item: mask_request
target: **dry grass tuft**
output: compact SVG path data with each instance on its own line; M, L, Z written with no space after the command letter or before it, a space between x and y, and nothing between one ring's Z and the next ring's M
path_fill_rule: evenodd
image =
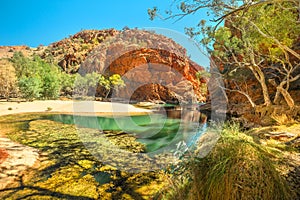
M192 200L213 199L227 200L232 199L271 199L275 200L292 199L293 195L285 182L276 170L270 158L272 155L263 147L255 143L251 137L241 132L237 125L226 125L222 131L220 139L213 150L205 158L199 159L195 158L187 163L185 163L185 174L173 177L175 187L168 188L161 199L188 199Z

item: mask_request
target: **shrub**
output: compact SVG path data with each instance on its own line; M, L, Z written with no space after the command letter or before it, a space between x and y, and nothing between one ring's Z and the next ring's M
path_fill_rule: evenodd
M57 66L46 62L39 57L35 55L33 59L26 58L22 53L16 52L11 60L14 64L16 70L16 74L18 78L18 85L20 86L20 90L22 94L27 100L31 100L35 98L39 98L41 97L47 99L54 99L58 97L60 93L61 86L60 75L61 73Z
M61 91L62 95L72 95L73 93L74 88L74 84L76 77L76 75L68 74L64 72L62 72L61 75L60 79L61 81Z
M26 100L32 100L41 96L42 87L42 83L39 77L21 77L19 81L19 88L22 95Z
M42 97L46 98L47 99L55 99L59 97L61 86L59 78L59 75L53 71L50 71L49 69L49 71L45 73L42 77L42 83L43 81L42 88Z
M12 63L7 60L3 59L0 59L0 96L2 96L6 98L7 100L14 95L16 95L18 91L17 83L17 79L16 72L12 64Z

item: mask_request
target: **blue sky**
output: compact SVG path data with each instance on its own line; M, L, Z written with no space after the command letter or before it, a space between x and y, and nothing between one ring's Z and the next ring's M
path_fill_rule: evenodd
M202 12L186 17L179 21L155 19L154 21L150 21L147 13L147 9L156 6L163 11L170 8L171 0L120 0L108 1L100 0L1 0L0 15L0 46L13 45L26 45L35 47L41 44L47 45L53 42L58 41L85 29L105 29L110 28L121 29L126 26L130 28L145 28L152 27L157 28L162 33L175 39L175 41L186 47L191 58L203 66L208 66L208 58L206 58L191 40L184 36L184 27L195 26L202 19L207 18L206 13Z

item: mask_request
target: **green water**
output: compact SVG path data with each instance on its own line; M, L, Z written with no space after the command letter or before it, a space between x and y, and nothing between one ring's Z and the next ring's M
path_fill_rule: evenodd
M66 124L74 124L78 127L91 128L106 131L122 131L128 134L134 135L138 141L146 145L146 152L153 152L162 149L167 146L174 145L180 141L185 140L188 142L198 134L198 127L199 123L184 122L180 119L172 119L160 114L156 114L137 116L129 116L107 117L86 116L82 116L59 114L61 115L53 115L48 118L52 120L62 122Z

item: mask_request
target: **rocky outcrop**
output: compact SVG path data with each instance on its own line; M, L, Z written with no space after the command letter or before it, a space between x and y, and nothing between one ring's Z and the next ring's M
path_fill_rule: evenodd
M189 59L186 53L186 49L176 43L172 40L164 36L150 31L134 30L128 29L121 31L113 29L105 30L86 30L78 33L63 40L53 43L46 47L42 54L42 58L58 64L62 69L68 73L76 73L78 72L82 74L96 72L109 76L113 74L120 74L125 82L125 87L112 94L112 96L139 101L146 101L159 100L169 102L185 102L198 100L202 102L206 100L206 93L199 89L205 87L206 80L196 76L197 72L204 69ZM103 89L98 88L97 95L104 96Z
M25 56L29 56L32 55L33 49L27 46L23 45L21 46L0 46L0 59L7 58L11 58L15 52L22 52Z
M108 76L114 74L120 74L125 82L126 86L118 91L117 97L141 101L145 101L158 100L176 102L201 101L205 101L207 94L200 91L200 88L206 83L205 79L196 76L197 72L204 69L193 62L187 57L185 49L167 37L147 31L133 30L126 30L116 35L94 49L81 66L79 73L90 73L95 71Z
M49 45L42 54L42 58L47 60L51 60L58 64L63 70L69 73L75 73L79 70L80 65L85 59L89 52L93 50L97 46L101 43L108 38L113 36L119 33L119 31L112 29L105 30L85 30L67 38Z

